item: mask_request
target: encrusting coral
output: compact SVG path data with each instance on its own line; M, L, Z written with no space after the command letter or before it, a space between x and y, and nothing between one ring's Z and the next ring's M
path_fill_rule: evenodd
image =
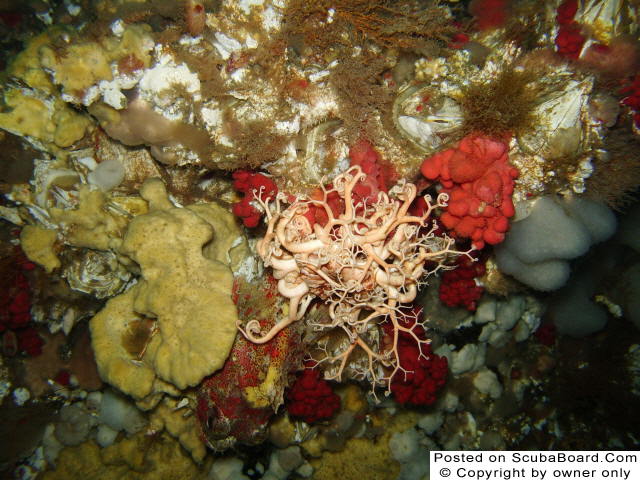
M300 367L304 351L300 328L288 328L271 341L264 344L252 343L241 335L237 336L230 354L223 368L203 380L197 389L197 405L196 412L202 437L208 446L216 451L222 451L236 444L254 445L264 441L269 420L284 402L284 394L291 373ZM238 318L251 318L266 326L281 314L284 305L277 292L276 282L272 279L257 279L250 283L241 275L234 280L233 298L238 310Z

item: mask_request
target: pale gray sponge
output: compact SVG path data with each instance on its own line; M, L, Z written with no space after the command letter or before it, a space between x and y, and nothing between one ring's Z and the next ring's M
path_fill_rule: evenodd
M550 196L538 198L527 217L517 222L513 222L504 242L495 248L496 260L499 269L536 290L547 291L558 289L566 283L570 273L568 261L586 253L592 244L608 239L614 232L616 227L616 218L610 209L603 204L584 198Z

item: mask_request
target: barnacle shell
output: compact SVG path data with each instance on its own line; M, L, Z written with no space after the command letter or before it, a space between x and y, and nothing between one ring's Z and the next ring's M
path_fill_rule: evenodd
M459 129L463 120L462 110L456 101L447 96L438 95L433 87L425 85L415 85L407 88L396 99L393 106L393 116L394 124L402 136L410 140L413 144L426 153L432 153L449 140Z
M36 200L37 205L45 208L51 205L59 205L63 207L71 207L74 203L74 199L69 193L70 189L79 183L80 177L75 171L68 169L53 169L42 171L36 169L36 181L42 180L42 184L38 186L42 189L37 193ZM43 173L42 178L38 173Z
M111 297L121 292L125 287L132 277L131 273L126 270L118 261L116 255L110 251L83 250L81 257L75 261L70 263L65 269L63 273L72 289L90 294L100 299Z
M623 0L587 0L583 2L579 2L579 7L575 16L575 20L580 23L589 26L595 39L601 42L608 42L613 38L620 35L634 33L637 29L636 19L633 18L633 14L629 8L631 2Z
M544 151L553 156L559 156L576 154L583 150L587 138L586 125L589 95L593 87L593 77L588 77L580 81L571 79L565 82L562 89L553 91L544 96L535 111L541 122L532 129L518 137L518 142L523 151L531 154L540 153Z
M341 157L345 157L347 152L347 146L335 139L334 135L341 126L342 122L338 120L328 120L311 129L305 135L301 136L298 142L304 156L303 161L304 165L304 169L307 173L309 183L316 184L320 182L327 171L322 171L322 166L331 167Z
M340 138L342 121L335 119L329 119L301 133L289 143L285 150L285 154L278 160L266 167L271 174L283 176L293 180L285 187L292 192L302 192L316 186L326 180L331 180L340 170L344 170L348 165L338 161L346 158L348 153L348 147Z

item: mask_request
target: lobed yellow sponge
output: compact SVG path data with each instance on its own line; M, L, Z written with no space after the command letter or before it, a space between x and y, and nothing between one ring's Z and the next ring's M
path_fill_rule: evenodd
M141 273L139 282L125 293L109 301L104 309L90 321L96 358L101 375L105 380L138 400L144 400L149 408L158 401L148 401L153 394L168 391L173 394L195 384L222 367L230 351L236 335L237 310L231 296L233 278L231 267L232 250L244 242L238 242L240 228L228 221L232 214L216 205L208 204L185 208L174 207L169 200L164 185L159 178L146 180L141 189L141 196L149 205L149 212L136 216L128 225L119 252L124 258L136 263ZM210 252L214 258L205 257L205 251Z
M42 266L49 273L62 265L54 249L55 243L57 239L57 231L32 225L27 225L22 228L20 236L20 241L22 249L30 260Z

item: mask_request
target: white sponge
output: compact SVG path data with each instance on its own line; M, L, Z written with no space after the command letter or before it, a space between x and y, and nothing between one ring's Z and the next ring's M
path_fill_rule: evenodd
M496 255L497 265L501 271L512 276L532 288L541 291L548 291L555 290L563 286L566 282L570 274L570 268L568 262L564 260L551 260L539 262L526 263L520 260L518 256L511 252L510 248L496 248Z
M568 213L585 227L588 231L591 237L591 244L598 243L608 239L615 231L617 226L617 221L615 216L611 210L603 203L588 199L583 197L570 196L564 198L564 206Z
M126 173L124 168L120 161L116 159L111 159L100 163L88 176L88 182L96 186L101 190L106 192L114 188L122 183Z
M592 301L592 296L595 291L596 283L589 272L579 271L567 287L557 293L547 311L549 317L553 319L559 333L578 338L586 336L599 331L605 327L608 317L606 310L600 305Z
M547 260L575 258L586 253L592 241L589 232L579 220L570 216L562 204L552 196L547 196L539 199L533 207L528 218L512 223L504 244L522 261L528 263L535 263Z
M143 429L147 422L144 416L129 398L112 389L108 389L103 393L99 413L99 421L116 431L124 430L129 434L133 434Z
M616 218L612 211L603 204L584 198L573 197L545 196L536 200L527 217L513 223L503 243L495 247L496 260L499 269L536 290L547 291L558 289L565 284L569 276L570 270L568 261L585 254L592 244L606 240L614 233L616 226Z

